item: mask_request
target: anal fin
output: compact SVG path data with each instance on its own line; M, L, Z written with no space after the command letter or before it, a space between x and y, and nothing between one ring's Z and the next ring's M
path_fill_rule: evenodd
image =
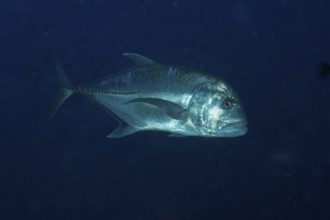
M113 132L106 136L109 138L119 138L135 133L139 131L140 130L136 130L138 129L132 127L125 123L120 123L120 124Z

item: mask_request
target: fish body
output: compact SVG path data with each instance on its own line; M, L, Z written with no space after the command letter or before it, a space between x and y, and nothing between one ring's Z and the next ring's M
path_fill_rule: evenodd
M65 100L75 92L82 93L103 106L119 121L119 127L108 136L110 138L119 138L142 130L163 131L169 132L171 136L193 136L216 137L231 137L243 135L247 132L247 122L240 103L234 90L221 80L203 72L189 68L170 65L161 65L156 63L150 59L134 53L125 53L124 55L132 60L136 65L135 67L119 72L101 80L87 87L73 87L63 70L55 58L54 61L62 88L59 93L52 111L50 113L48 119L50 119Z

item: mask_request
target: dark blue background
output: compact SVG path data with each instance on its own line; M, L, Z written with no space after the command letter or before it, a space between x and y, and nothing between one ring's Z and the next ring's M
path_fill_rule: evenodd
M330 2L326 0L209 0L201 1L175 0L171 1L149 0L0 0L0 50L1 54L0 103L0 219L158 219L162 220L207 219L330 219L330 125L330 77L321 78L318 73L318 66L321 61L330 62ZM136 52L165 64L177 64L203 69L228 81L238 91L246 110L249 122L249 131L247 135L237 138L224 139L192 138L169 138L166 133L142 132L120 139L106 139L107 135L118 125L107 113L84 97L77 95L68 100L46 128L41 123L51 104L57 90L55 71L50 59L50 50L55 50L73 82L86 85L91 81L132 65L127 59L120 55L124 52Z

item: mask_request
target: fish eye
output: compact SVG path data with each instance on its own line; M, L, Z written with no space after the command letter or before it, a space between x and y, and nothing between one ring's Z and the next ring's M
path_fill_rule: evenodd
M234 102L235 101L231 98L226 98L226 100L225 98L221 104L221 108L223 109L227 109L226 110L231 108L233 106Z

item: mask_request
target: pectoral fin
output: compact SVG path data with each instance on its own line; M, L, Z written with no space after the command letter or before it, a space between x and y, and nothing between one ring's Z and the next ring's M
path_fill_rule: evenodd
M168 101L166 100L155 98L136 98L138 99L133 99L127 102L126 103L126 104L133 103L141 102L142 103L147 103L155 106L164 110L168 116L172 117L173 119L180 120L184 119L186 115L187 111L187 110L183 108L179 105L173 102Z

